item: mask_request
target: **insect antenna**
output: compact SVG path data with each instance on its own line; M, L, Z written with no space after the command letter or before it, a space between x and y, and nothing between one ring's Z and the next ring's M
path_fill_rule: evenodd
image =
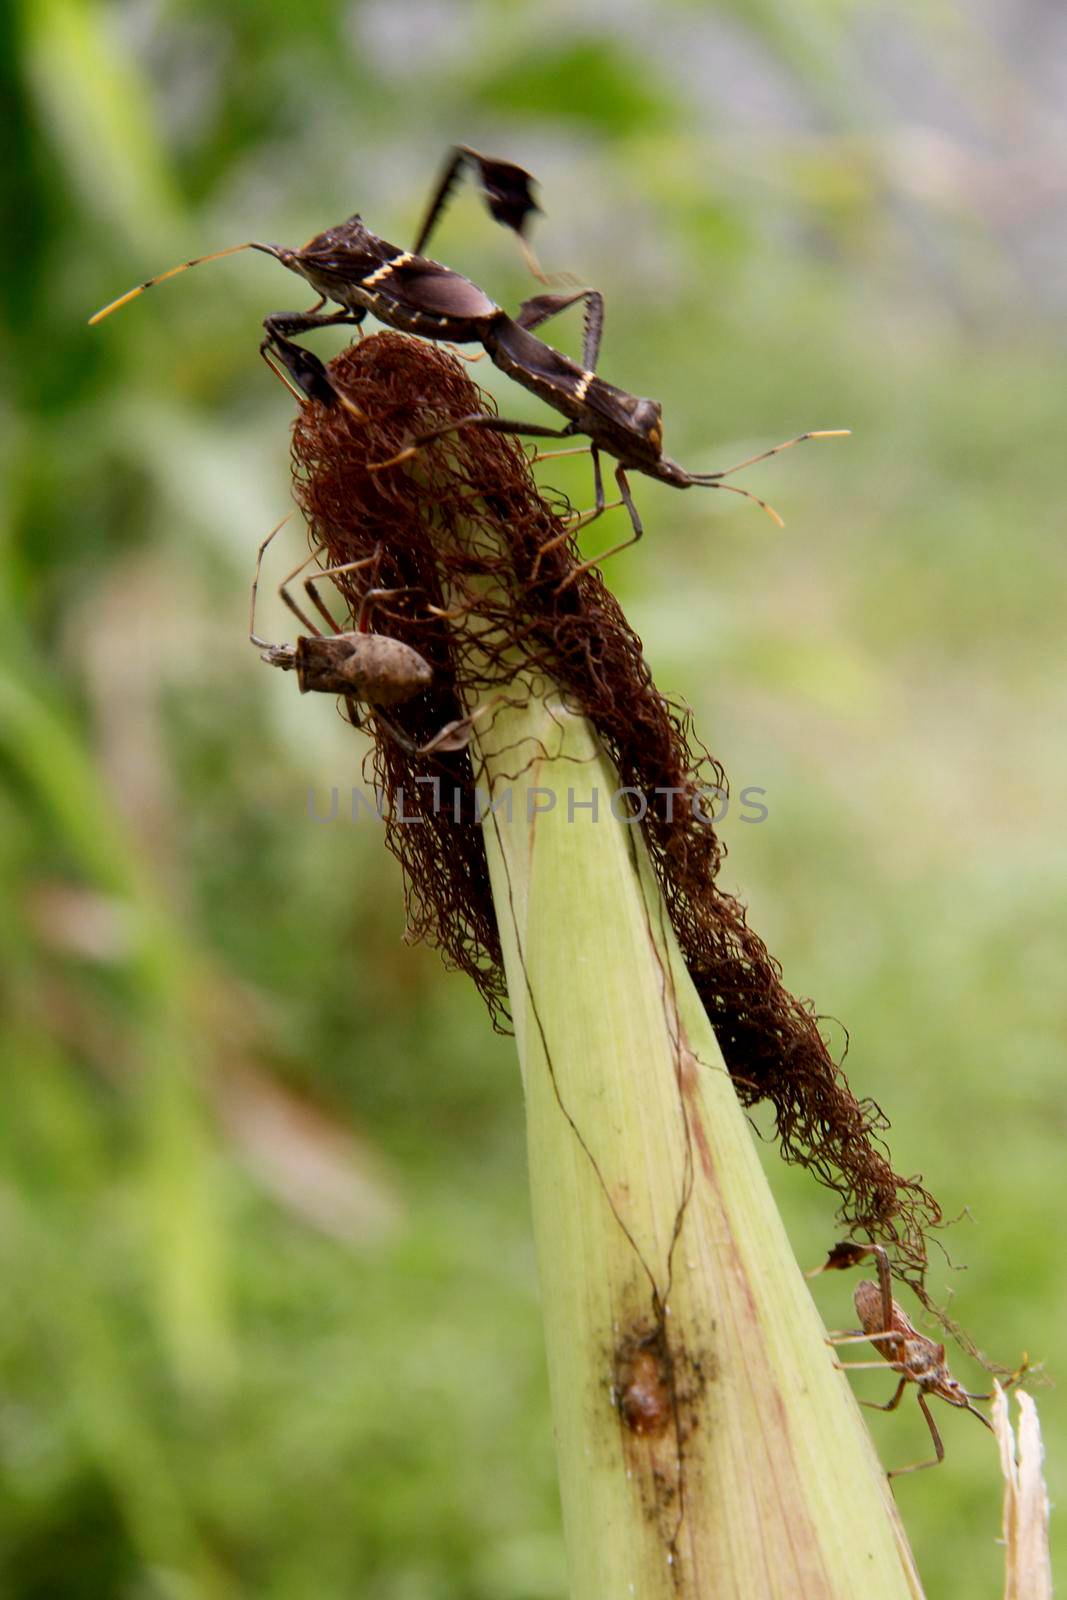
M772 457L808 440L816 440L834 437L849 436L852 431L848 429L810 431L747 458L726 469L712 473L691 475L692 482L699 484L713 483L732 474Z
M755 494L736 486L727 484L723 480L728 476L809 440L814 440L850 435L851 429L809 431L743 460L726 469L707 474L686 474L691 485L725 489L743 495L757 503L779 527L785 527L784 521L774 508Z
M1032 1369L1028 1353L1024 1353L1022 1361L1015 1371L999 1380L1001 1389L1006 1391L1020 1383ZM993 1393L976 1394L965 1390L959 1391L969 1400L991 1401L994 1397Z
M715 488L738 494L753 501L781 528L785 527L784 519L780 515L770 504L757 495L746 489L719 481L718 475L693 476L690 481L697 486Z
M280 247L253 241L248 241L219 251L186 261L139 284L99 310L89 318L89 325L94 325L142 294L146 290L195 266L249 249L257 250L281 258Z
M962 1408L967 1410L981 1420L986 1427L991 1431L996 1431L991 1422L976 1406L971 1403L970 1397L965 1395Z

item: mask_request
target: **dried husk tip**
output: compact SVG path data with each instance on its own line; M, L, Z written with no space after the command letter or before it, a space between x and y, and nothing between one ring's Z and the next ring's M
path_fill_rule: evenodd
M1044 1453L1036 1404L1026 1391L1015 1391L1019 1415L1017 1442L1011 1426L1008 1397L999 1384L995 1384L991 1416L999 1447L1004 1486L1003 1537L1005 1552L1005 1600L1050 1600L1053 1592L1049 1538L1049 1500L1043 1473Z

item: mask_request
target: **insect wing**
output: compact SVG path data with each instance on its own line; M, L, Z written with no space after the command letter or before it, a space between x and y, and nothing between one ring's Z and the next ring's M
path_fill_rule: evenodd
M396 302L408 306L414 311L469 320L480 320L496 312L499 308L480 288L467 278L427 259L417 258L409 264L399 264L376 286L383 295Z

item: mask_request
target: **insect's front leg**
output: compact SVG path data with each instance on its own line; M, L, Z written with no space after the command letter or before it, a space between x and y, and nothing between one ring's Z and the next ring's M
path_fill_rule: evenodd
M315 399L328 407L339 402L360 419L365 421L365 414L350 398L339 390L331 378L324 363L315 355L293 341L293 336L321 327L341 325L359 326L367 315L365 310L343 311L325 316L315 312L271 314L263 320L265 335L259 352L275 372L281 376L270 357L276 357L296 385L297 398Z
M315 400L328 407L336 405L340 397L321 360L310 352L278 335L264 337L260 345L260 355L297 401Z
M827 1333L825 1342L835 1348L845 1345L873 1343L878 1349L901 1343L901 1336L891 1328L869 1332L862 1330L831 1331ZM872 1363L871 1366L878 1367L879 1363Z
M339 325L360 325L368 314L364 307L354 311L344 308L334 313L324 314L318 311L273 313L262 320L268 338L294 337L318 328ZM320 304L324 303L320 297Z
M393 587L374 586L374 577L371 585L362 595L354 631L362 635L369 631L371 616L376 606L393 599L421 592L421 587L417 585L405 585ZM383 546L379 543L372 555L323 569L305 580L304 586L316 605L322 610L321 602L315 593L315 585L326 578L337 579L350 573L371 567L375 576L383 554ZM342 586L338 584L340 591L347 601L349 597Z

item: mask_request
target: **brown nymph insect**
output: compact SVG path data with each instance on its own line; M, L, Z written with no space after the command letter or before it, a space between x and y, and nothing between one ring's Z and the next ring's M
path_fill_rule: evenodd
M935 1395L952 1406L969 1411L993 1432L991 1422L971 1402L992 1399L990 1394L975 1395L965 1390L948 1368L945 1347L919 1332L892 1296L888 1255L882 1246L844 1242L834 1246L826 1262L809 1277L826 1270L849 1268L869 1254L875 1258L879 1281L861 1280L854 1293L854 1304L862 1329L829 1334L829 1342L835 1346L871 1341L881 1357L881 1361L839 1363L843 1370L876 1370L885 1363L900 1376L894 1396L885 1404L863 1400L859 1403L874 1409L893 1412L899 1405L909 1382L916 1385L918 1402L928 1426L935 1449L935 1457L891 1470L887 1475L891 1478L940 1464L945 1454L943 1443L925 1397ZM1029 1366L1025 1358L1021 1367L1009 1377L1004 1387L1019 1381Z
M348 701L365 703L386 732L411 754L425 755L460 749L469 742L473 716L449 723L424 745L418 746L381 713L383 709L404 703L429 687L434 673L420 652L398 639L368 631L374 606L399 596L405 590L369 587L363 596L355 630L339 630L317 590L317 582L370 567L376 570L381 558L380 548L368 557L321 570L304 580L305 593L332 631L325 635L291 595L289 585L322 551L315 551L291 572L279 587L280 598L309 632L297 637L295 645L270 643L255 632L255 605L264 553L284 523L279 523L259 546L250 599L249 639L261 652L262 660L284 671L295 671L301 693L313 691L344 696Z

